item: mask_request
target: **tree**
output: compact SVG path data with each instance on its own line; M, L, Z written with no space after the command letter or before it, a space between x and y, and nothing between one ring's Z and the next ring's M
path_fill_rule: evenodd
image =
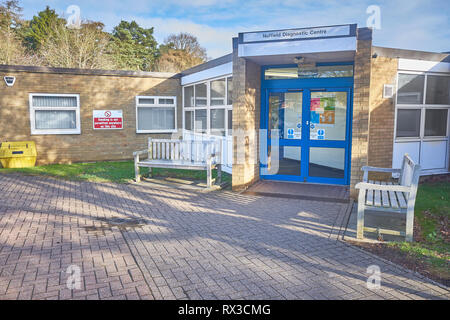
M40 50L40 54L45 65L56 67L92 69L115 69L116 66L110 54L110 35L103 31L104 25L99 22L93 22L83 21L79 29L68 28L64 25L59 23L53 27L54 31L45 42Z
M179 72L199 64L204 63L207 59L206 49L201 47L196 37L187 33L181 33L177 34L173 34L166 38L164 44L160 46L160 57L159 57L156 69L157 71L174 72Z
M129 22L125 21L121 21L119 25L115 27L112 33L112 53L118 67L118 68L123 69L149 71L153 69L158 54L157 43L153 36L153 28L148 28L148 29L141 27L134 21Z
M31 54L28 54L22 44L21 37L22 23L21 14L22 8L18 5L18 1L14 0L10 1L3 1L0 5L0 64L7 64L11 65L16 64L24 65L35 64L33 65L40 64L36 56Z
M66 24L65 19L59 17L59 16L54 9L50 9L48 5L45 10L39 12L37 16L34 16L30 22L28 27L24 33L24 41L27 47L34 51L38 51L50 36L54 35L55 29Z

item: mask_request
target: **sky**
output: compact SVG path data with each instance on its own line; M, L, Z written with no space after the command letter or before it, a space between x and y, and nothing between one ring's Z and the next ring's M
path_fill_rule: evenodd
M368 18L373 17L373 11L367 13L368 7L374 5L379 7L379 29L375 29L373 35L373 45L388 47L440 52L450 52L450 3L446 0L381 0L377 1L355 0L193 0L135 0L131 1L121 0L49 0L45 1L27 0L19 0L25 18L29 19L48 5L66 18L71 15L66 10L73 4L80 8L81 19L104 22L107 31L111 31L121 20L134 20L146 28L153 27L156 40L161 43L170 33L188 32L198 37L202 46L206 48L210 58L215 58L231 52L231 39L241 32L270 30L356 23L361 27L366 27Z

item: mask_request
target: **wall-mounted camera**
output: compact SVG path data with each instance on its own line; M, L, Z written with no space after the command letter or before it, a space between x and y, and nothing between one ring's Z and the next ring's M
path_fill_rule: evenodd
M11 86L10 87L14 85L16 78L13 76L4 76L4 80L7 86Z

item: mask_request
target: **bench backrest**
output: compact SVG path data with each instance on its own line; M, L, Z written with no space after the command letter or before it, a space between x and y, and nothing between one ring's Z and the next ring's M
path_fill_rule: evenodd
M400 175L399 180L399 184L402 185L406 186L410 186L416 189L418 185L419 181L421 168L419 164L417 164L410 158L408 154L405 154L404 157L403 161Z
M205 163L210 155L214 156L212 160L215 164L220 158L221 144L221 140L182 140L160 139L156 139L148 138L148 159L157 160L187 161L192 162L200 162Z

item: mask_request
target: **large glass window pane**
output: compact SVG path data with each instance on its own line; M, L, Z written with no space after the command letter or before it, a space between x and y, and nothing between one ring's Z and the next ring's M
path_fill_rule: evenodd
M189 87L184 87L184 107L188 108L189 107L193 107L194 105L194 87L192 86L187 86Z
M282 138L287 139L301 139L302 108L302 92L288 92L284 94L284 103L282 107L284 116L283 121L284 130Z
M228 135L232 135L232 110L228 110Z
M311 78L325 78L348 77L353 77L353 65L335 65L333 66L317 66L312 68L302 69L297 68L299 67L279 68L269 68L265 70L265 80L284 79Z
M397 102L400 104L422 104L423 102L424 81L425 77L424 75L406 74L398 74L398 81Z
M347 92L311 92L310 111L310 140L333 140L344 141L346 137L346 123L347 101Z
M267 173L265 174L273 175L277 174L280 175L301 176L301 147L291 146L269 146Z
M425 136L447 136L447 127L448 109L427 109L425 116Z
M341 179L345 177L344 173L345 171L345 149L337 148L322 148L314 147L310 148L309 171L309 176L315 177L319 177L334 178Z
M73 97L57 96L34 96L33 95L32 100L33 107L77 107L77 98L72 96Z
M223 109L211 109L210 112L210 124L211 134L216 135L224 136L225 134L225 110Z
M207 87L206 83L203 83L195 85L195 106L206 106L207 104Z
M171 130L175 129L175 108L160 107L162 108L153 108L137 107L138 115L138 130Z
M220 80L215 80L211 81L210 86L210 105L214 106L219 105L225 105L225 79L218 79Z
M196 110L195 113L195 131L197 132L206 133L207 131L207 111L206 109L202 109L200 110Z
M426 103L429 104L439 104L450 105L450 77L446 76L441 76L428 75L427 80Z
M397 128L396 137L419 137L420 133L420 123L421 109L399 109L397 112Z
M186 111L185 114L185 129L188 130L193 130L194 128L194 120L193 111Z
M76 111L72 110L56 110L52 111L48 110L35 110L35 129L41 129L39 130L50 129L76 129Z
M232 77L228 77L230 78L227 78L227 103L228 105L232 105Z

